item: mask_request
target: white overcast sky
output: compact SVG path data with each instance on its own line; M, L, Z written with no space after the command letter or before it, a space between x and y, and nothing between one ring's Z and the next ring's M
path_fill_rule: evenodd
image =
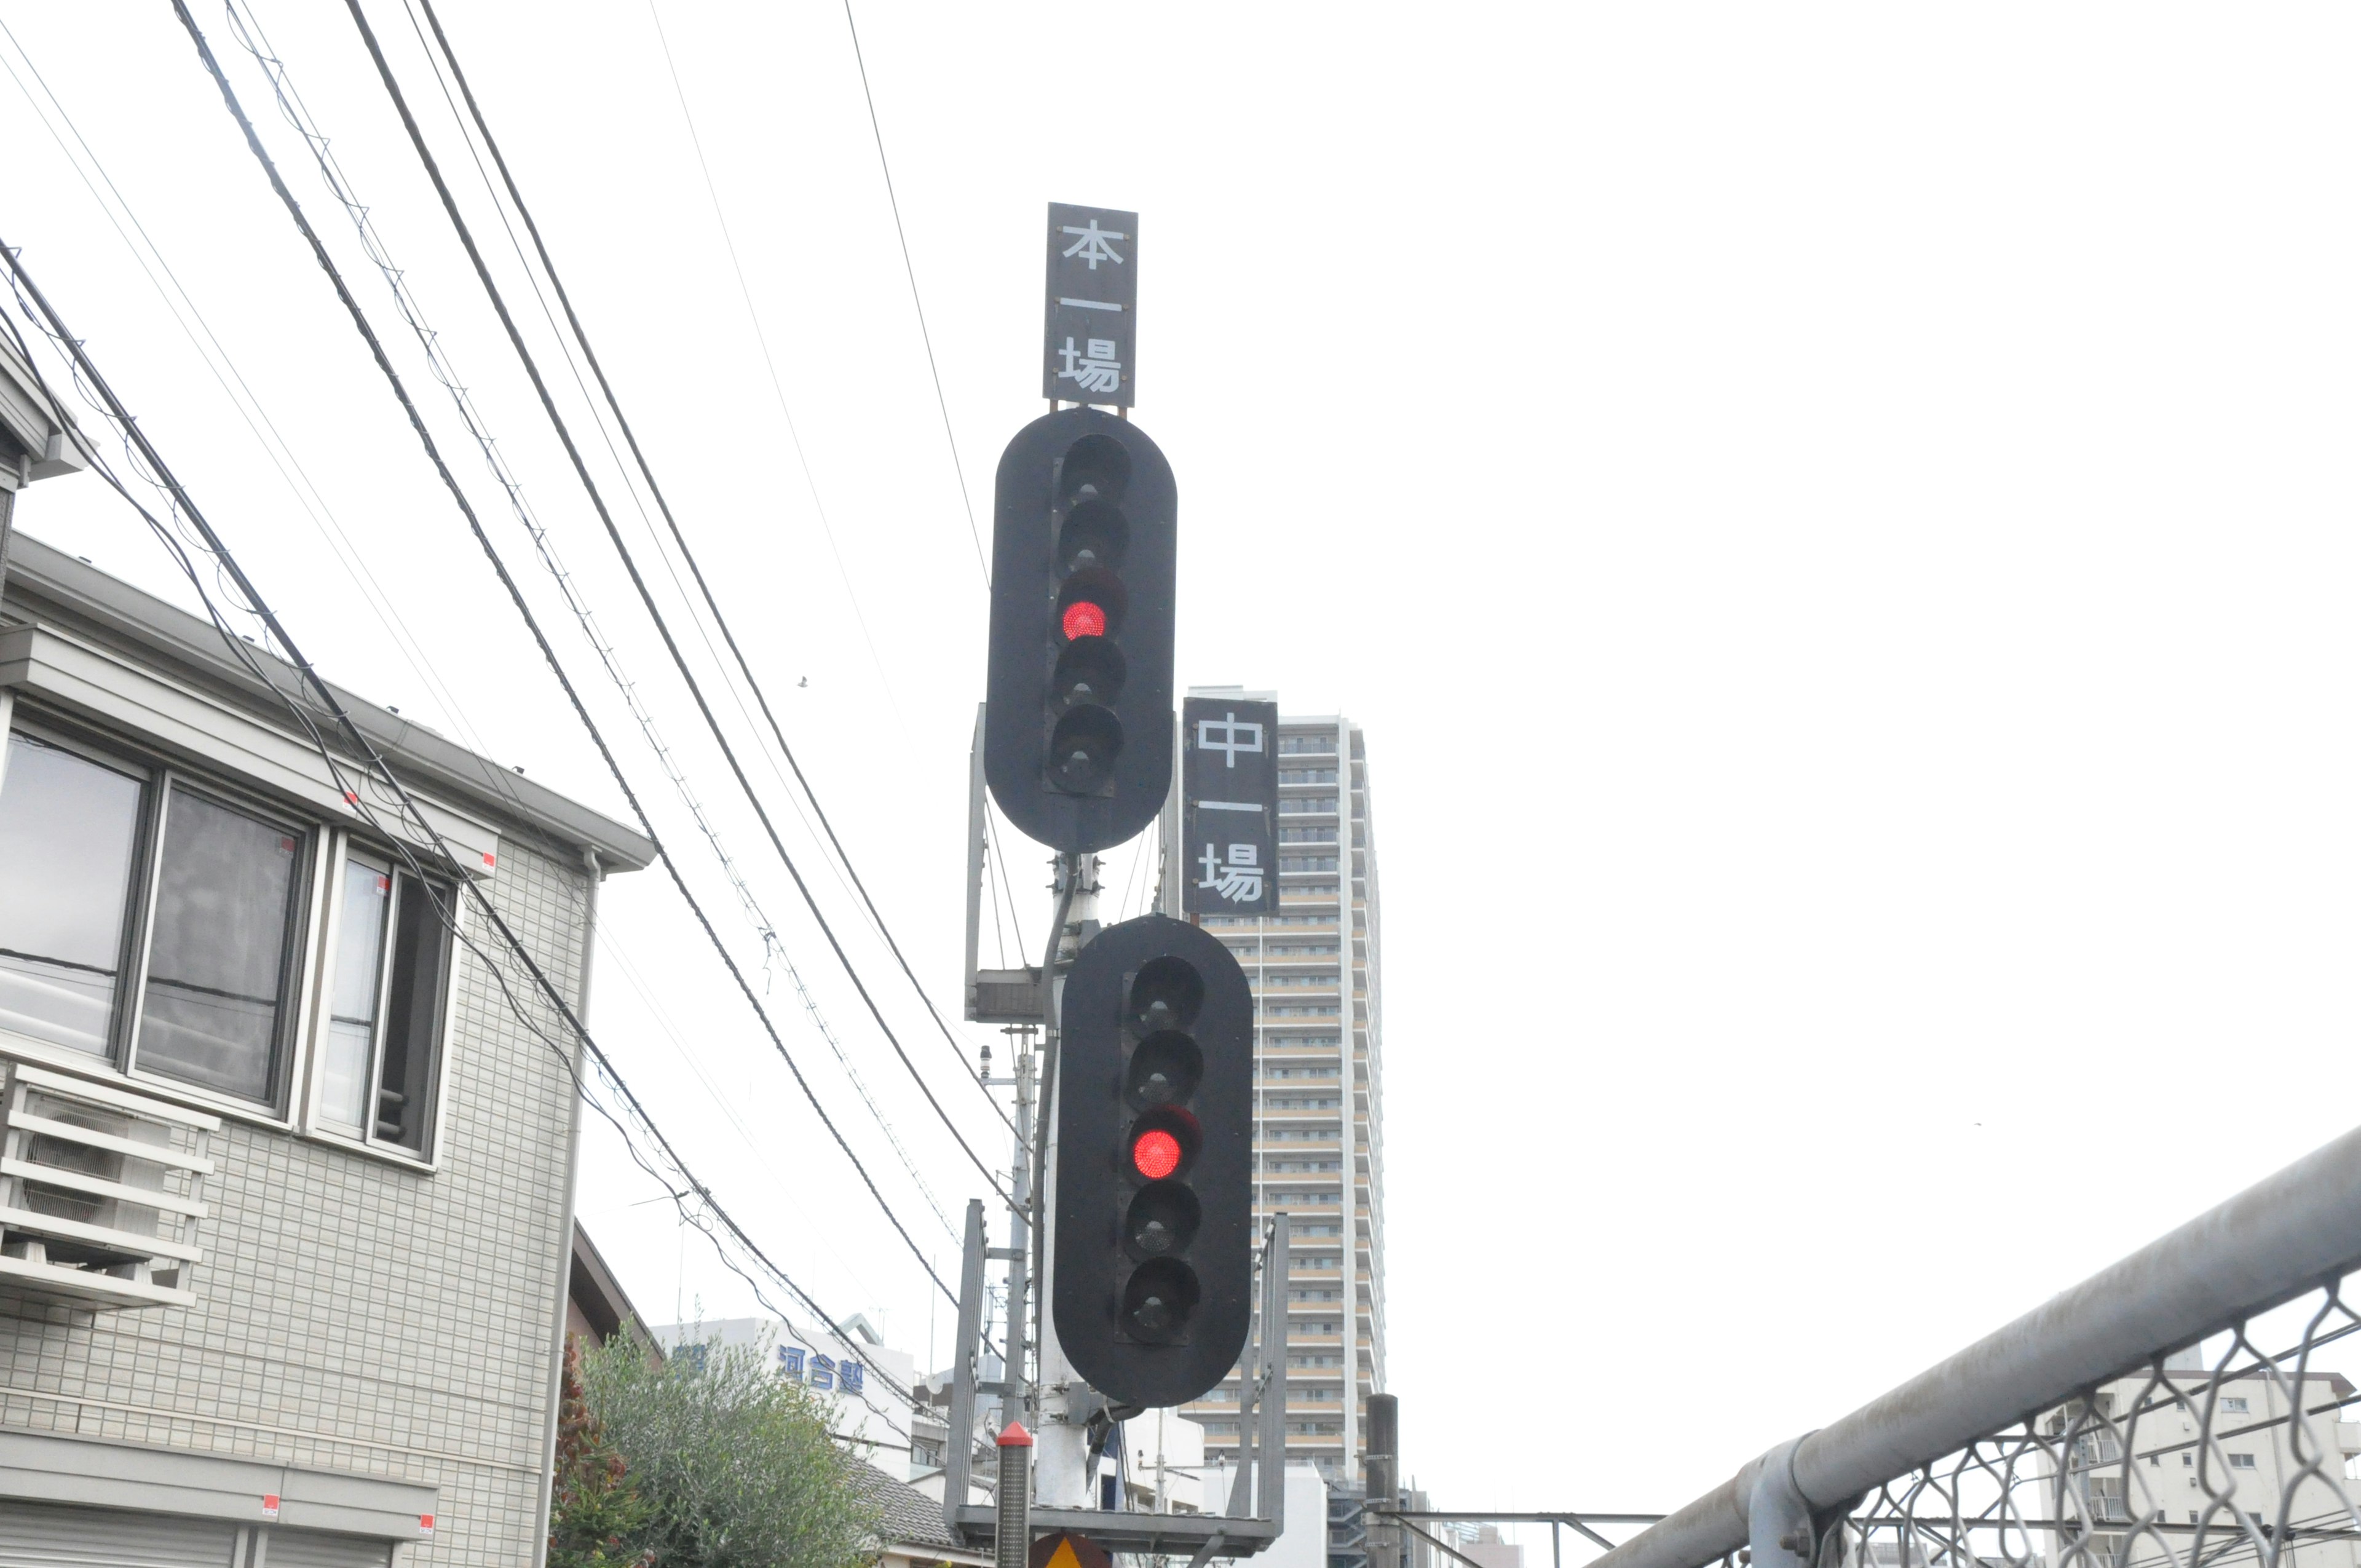
M1383 872L1390 1369L1409 1466L1440 1502L1473 1507L1668 1508L2342 1130L2353 1118L2361 739L2359 17L2342 6L862 5L872 82L978 526L1002 444L1038 411L1039 222L1050 200L1137 209L1142 227L1141 422L1162 442L1183 494L1180 679L1277 687L1290 712L1347 712L1367 728ZM983 596L843 18L834 1L658 4L776 371L773 389L643 0L450 1L445 20L642 435L793 740L922 979L955 1017L972 705L983 681ZM0 223L309 650L336 679L619 812L614 793L168 9L0 0L11 68L37 66L160 248L426 657L405 658L16 85L0 81ZM978 1189L829 960L642 625L338 5L254 0L258 14L489 420L561 550L720 821L816 1003L948 1211ZM651 1107L773 1254L830 1305L879 1314L909 1348L948 1338L922 1277L827 1142L656 871L609 884L594 1023ZM583 1214L651 1317L748 1310L744 1293L602 1137L590 1145ZM955 1278L955 1252L776 969L765 982L782 1034L922 1244ZM93 478L43 485L19 509L26 531L170 591L159 550ZM213 5L194 7L355 289L389 334L400 328L301 145ZM368 1L534 340L552 341L396 0ZM900 1035L994 1164L1006 1157L979 1097L783 814ZM616 701L593 694L628 766L749 962L746 927ZM445 405L427 405L503 550L539 573ZM529 580L586 683L599 680L544 577ZM1033 945L1041 855L1011 844ZM601 481L626 494L567 378Z

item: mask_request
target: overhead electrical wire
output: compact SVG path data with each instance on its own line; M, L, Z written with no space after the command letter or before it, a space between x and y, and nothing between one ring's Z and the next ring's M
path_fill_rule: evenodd
M422 684L476 751L489 753L423 649L365 562L341 522L131 204L19 39L1 18L0 27L82 154L78 159L19 78L17 83L70 163L262 449ZM15 80L15 66L0 60Z
M676 69L654 0L649 0L649 11L710 202L774 393L815 510L848 599L890 704L894 701L892 687L826 511L742 267Z
M769 1026L752 989L658 838L607 742L590 715L436 444L369 322L266 150L184 0L173 0L174 8L256 159L343 302L447 489L454 498L552 671L668 872L740 989ZM939 1290L955 1301L957 1297L941 1278L826 1112L774 1030L769 1032L805 1096L899 1236Z
M359 198L327 149L328 142L295 93L281 60L255 41L233 5L225 7L243 45L263 68L288 122L304 137L324 181L356 225L365 251L387 280L401 315L413 331L437 380L445 386L489 467L607 674L731 884L748 918L763 939L765 967L775 958L785 969L816 1028L829 1047L945 1233L956 1234L944 1209L838 1039L692 786L602 630L503 458L466 386L432 328ZM771 1021L757 1003L767 1029Z
M142 269L257 440L337 556L412 668L436 696L447 716L479 755L490 755L489 750L382 588L256 392L182 282L165 254L22 43L0 19L0 36L5 36L82 156L79 159L43 113L45 125ZM600 941L651 1010L655 1020L756 1156L762 1160L761 1143L735 1114L727 1099L705 1073L689 1047L664 1015L663 1006L647 988L611 931L600 930ZM497 771L489 776L512 806L523 808L511 774ZM5 67L39 115L42 111L12 64L0 57L0 67ZM121 212L120 218L97 189L101 183ZM584 901L577 894L570 901L579 910ZM840 1255L837 1261L850 1272L851 1266ZM0 318L15 337L14 326ZM788 1321L789 1332L803 1339Z
M346 0L347 7L418 156L529 379L642 605L745 797L814 919L872 1017L939 1120L994 1191L1006 1197L990 1168L972 1146L909 1057L841 943L777 829L639 568L519 328L431 151L358 0Z
M972 538L987 588L990 583L990 566L984 553L949 411L915 269L851 0L843 0L844 13L885 188L940 414Z
M773 738L884 940L944 1037L965 1064L963 1049L894 938L788 742L760 680L756 677L657 481L644 452L598 357L522 194L472 91L431 0L416 0L467 107L468 116L489 154L555 293L569 327L676 546L741 674L752 694ZM1013 1132L1013 1124L988 1092L985 1098Z
M0 253L16 288L40 312L36 323L67 357L91 402L106 415L148 481L170 498L175 523L185 517L205 553L242 602L240 608L258 620L296 676L299 690L291 693L264 669L248 642L230 629L181 539L137 500L96 448L88 448L104 478L139 514L188 578L229 652L281 703L320 756L348 806L382 837L430 890L438 884L410 846L408 834L387 829L355 784L390 794L386 805L452 865L460 860L309 660L91 359L83 342L73 336L15 252L0 239ZM549 1006L709 1215L843 1345L859 1350L832 1317L774 1263L696 1177L482 887L464 873L453 879L496 932ZM654 1169L621 1122L587 1088L573 1054L533 1019L514 992L509 975L457 922L455 911L432 891L428 901L446 932L485 965L512 1017L555 1053L583 1099L613 1125L636 1163L670 1193L685 1223L705 1234L719 1255L793 1332L793 1323L688 1209L686 1197ZM351 779L317 724L324 716L361 757L363 776ZM912 1394L881 1370L878 1380L905 1399ZM303 702L300 689L308 687L320 707L317 717ZM67 421L61 402L43 386L62 423Z

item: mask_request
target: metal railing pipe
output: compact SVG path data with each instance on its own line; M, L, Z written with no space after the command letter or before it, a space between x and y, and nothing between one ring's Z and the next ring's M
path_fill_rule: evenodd
M1792 1461L1794 1484L1815 1509L1832 1508L2108 1379L2327 1282L2361 1260L2361 1129L2356 1129L2263 1180L1795 1445ZM1700 1568L1746 1545L1757 1458L1733 1477L1598 1560L1593 1568Z

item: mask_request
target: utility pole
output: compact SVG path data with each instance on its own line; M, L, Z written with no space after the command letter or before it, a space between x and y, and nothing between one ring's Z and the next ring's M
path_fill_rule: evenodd
M1039 1359L1035 1489L1043 1508L1083 1508L1091 1506L1086 1414L1076 1420L1073 1408L1089 1403L1089 1394L1066 1360L1049 1314L1038 1303ZM1060 1015L1067 970L1098 927L1096 906L1100 885L1100 858L1093 852L1060 858L1071 886L1051 975L1044 977L1053 1019ZM1063 1085L1052 1084L1042 1112L1046 1125L1039 1212L1046 1216L1056 1212L1058 1096ZM1045 1245L1040 1250L1040 1304L1053 1299L1054 1252ZM1061 1031L1052 1027L1048 1050L1057 1052Z
M1400 1550L1402 1534L1399 1522L1378 1510L1390 1510L1398 1506L1399 1475L1399 1436L1398 1400L1394 1395L1372 1394L1367 1402L1367 1440L1364 1468L1364 1515L1368 1568L1401 1568Z
M1027 1289L1028 1234L1032 1205L1031 1146L1033 1125L1036 1058L1027 1036L1019 1036L1015 1070L1016 1107L1010 1210L1007 1225L1005 1352L998 1427L1025 1419L1026 1373L1029 1321Z

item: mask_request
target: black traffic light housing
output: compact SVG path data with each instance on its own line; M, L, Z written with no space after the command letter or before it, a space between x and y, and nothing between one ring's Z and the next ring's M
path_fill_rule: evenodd
M1068 853L1097 850L1130 839L1158 815L1171 786L1177 496L1171 469L1154 443L1134 424L1090 407L1046 414L1022 430L1004 452L997 475L984 759L987 782L1003 812L1028 837Z
M1052 1309L1064 1356L1090 1385L1117 1402L1154 1408L1180 1405L1210 1390L1236 1365L1250 1330L1252 1281L1253 1003L1245 973L1226 947L1192 925L1151 915L1103 929L1082 950L1066 978L1061 1003Z

